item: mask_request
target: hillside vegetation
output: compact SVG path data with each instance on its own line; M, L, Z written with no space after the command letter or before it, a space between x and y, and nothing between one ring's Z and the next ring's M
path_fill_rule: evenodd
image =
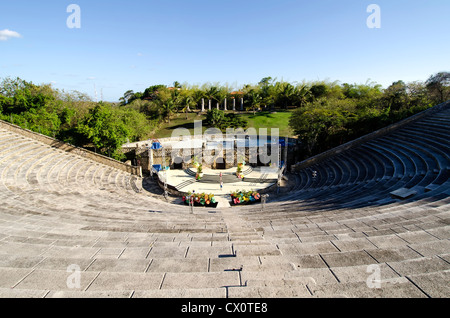
M81 147L86 147L119 160L124 158L119 149L123 143L170 136L173 130L180 127L192 129L194 120L202 120L204 129L214 127L224 131L228 127L257 128L279 128L282 138L287 135L300 138L303 146L302 155L307 157L331 148L412 115L450 99L450 72L441 72L430 77L427 81L407 83L399 80L385 89L376 83L354 84L331 82L288 83L267 77L255 85L245 85L236 91L220 84L205 84L201 87L175 82L173 87L154 85L141 92L126 91L118 103L95 102L87 95L76 91L70 92L60 91L47 84L38 85L19 78L4 78L0 84L0 119ZM230 110L235 99L236 109L240 110L242 99L244 112L218 111L217 104L222 110L226 102ZM202 103L207 110L210 102L213 110L201 114Z

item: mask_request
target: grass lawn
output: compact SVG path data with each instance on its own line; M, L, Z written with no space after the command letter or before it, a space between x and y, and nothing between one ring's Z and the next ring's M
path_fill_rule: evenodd
M260 128L267 128L268 130L267 132L269 136L271 133L270 128L279 128L280 136L281 137L287 136L292 137L293 133L289 126L289 120L291 115L291 111L284 111L280 112L273 113L267 112L261 112L254 115L249 113L242 115L248 122L248 127L254 127L258 133Z
M189 129L192 135L194 135L194 121L199 120L204 120L207 116L198 116L197 113L188 113L188 118L186 121L186 115L179 113L180 114L175 114L169 123L162 123L159 129L153 134L152 138L162 138L171 137L174 130L178 128L184 128ZM203 127L204 132L208 127Z
M279 128L281 138L287 136L293 137L293 133L289 126L289 122L291 111L281 111L276 113L264 112L260 112L253 115L253 113L247 113L241 114L248 122L248 128L255 128L258 134L260 128L267 128L268 135L272 134L270 128ZM192 135L194 135L194 120L204 120L206 116L199 116L195 113L189 113L186 121L186 114L177 114L172 118L170 123L163 123L159 129L154 134L151 138L162 138L171 137L174 130L178 128L184 128L189 129ZM203 126L203 133L208 127Z

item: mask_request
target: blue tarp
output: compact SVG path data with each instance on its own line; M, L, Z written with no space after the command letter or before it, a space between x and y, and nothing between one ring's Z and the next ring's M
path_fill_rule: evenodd
M153 169L157 172L163 171L162 170L162 165L153 165Z
M155 142L154 144L153 142L151 149L153 150L157 150L162 148L161 144L159 142Z

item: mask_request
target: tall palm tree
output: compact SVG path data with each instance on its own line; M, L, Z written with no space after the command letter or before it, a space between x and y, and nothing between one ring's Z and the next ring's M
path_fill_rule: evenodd
M198 88L192 90L192 98L195 104L198 105L199 105L202 99L206 97L205 94L205 92L200 89L196 89Z
M163 118L169 123L174 112L176 105L173 99L171 98L168 99L162 102L161 106Z
M179 101L177 96L174 96L170 90L166 88L161 88L158 92L158 98L155 102L158 104L163 118L170 123L171 118L176 109L176 107Z
M181 94L180 98L181 112L185 113L186 119L187 121L188 117L188 112L192 111L191 110L191 107L194 107L196 104L191 91L186 91Z
M220 102L220 90L215 86L210 86L205 92L205 94L206 98L212 101Z
M297 103L299 107L303 107L307 104L311 97L311 93L309 88L307 85L303 84L303 85L295 87L295 97L297 101Z
M263 106L273 106L275 101L275 96L274 92L275 86L272 84L274 83L276 79L272 79L272 77L265 77L260 81L258 85L261 96L262 101L261 104Z
M255 89L251 89L247 94L247 96L249 103L247 107L247 110L252 110L254 115L255 113L256 115L256 110L259 109L263 102L263 99L261 94L262 93Z
M277 82L275 85L275 90L277 93L277 100L278 104L282 105L286 109L288 108L289 104L292 104L293 97L295 96L295 87L291 84L287 82Z

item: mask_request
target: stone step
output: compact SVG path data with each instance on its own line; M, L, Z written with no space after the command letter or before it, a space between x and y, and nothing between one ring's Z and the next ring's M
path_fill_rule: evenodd
M446 297L449 292L450 252L449 230L450 184L447 180L450 165L446 118L424 120L315 164L289 177L291 192L284 196L271 195L264 209L260 206L229 207L228 202L214 210L195 208L192 215L184 205L161 201L153 181L133 178L127 173L51 147L0 128L0 287L0 297L93 297L137 298L154 297L307 297ZM81 279L79 288L70 288L67 284L69 265L79 266Z

